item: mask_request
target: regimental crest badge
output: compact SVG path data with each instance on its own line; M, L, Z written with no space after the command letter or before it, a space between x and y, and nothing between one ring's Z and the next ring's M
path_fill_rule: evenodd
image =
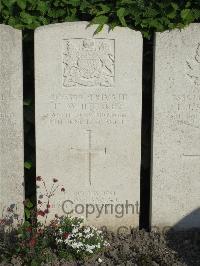
M198 43L195 53L194 59L193 59L189 61L188 60L186 61L187 67L187 75L191 81L195 84L195 87L199 87L200 89L200 43Z
M66 87L82 86L89 87L97 86L106 87L114 87L115 71L115 65L114 44L114 40L104 39L70 39L64 40L63 63L63 86Z

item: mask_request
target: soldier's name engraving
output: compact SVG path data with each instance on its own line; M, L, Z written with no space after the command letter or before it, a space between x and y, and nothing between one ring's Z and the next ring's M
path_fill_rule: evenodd
M62 94L64 93L56 94L52 93L50 97L51 106L50 107L50 112L43 114L43 120L47 119L51 125L60 125L64 124L73 125L95 125L99 124L112 125L123 125L126 121L128 114L127 109L128 111L128 95L124 93L112 94L74 94Z
M183 94L176 97L176 111L174 115L174 116L179 124L187 125L192 127L195 128L200 128L200 96L197 94L192 90L191 89L191 94Z

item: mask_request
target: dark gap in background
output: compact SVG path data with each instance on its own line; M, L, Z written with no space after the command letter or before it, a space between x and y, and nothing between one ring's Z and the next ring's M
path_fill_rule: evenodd
M35 164L36 160L35 139L35 107L34 76L34 31L30 30L24 30L23 33L23 89L24 111L24 150L25 172L25 197L30 199L34 204L36 200L36 169Z
M142 133L141 156L141 179L140 183L141 187L140 192L140 229L144 229L148 231L150 230L150 208L151 174L151 144L152 134L151 130L152 120L152 99L153 87L152 83L153 79L153 36L150 40L144 39L143 50L143 82L142 107Z

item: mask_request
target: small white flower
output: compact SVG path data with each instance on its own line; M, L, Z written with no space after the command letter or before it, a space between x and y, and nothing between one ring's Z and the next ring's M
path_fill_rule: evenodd
M57 244L58 243L62 243L64 241L61 239L56 239Z
M90 249L94 250L92 249L95 249L95 247L96 246L92 245L91 244Z
M84 231L85 234L90 233L90 227L87 227Z
M98 262L101 263L104 261L100 258L98 258Z
M99 243L96 245L99 250L101 246L100 247L100 243Z
M92 250L89 249L87 250L86 251L92 254L94 252Z
M76 234L78 232L78 228L74 227L72 231L73 234Z
M110 245L106 240L103 245L106 247L109 247Z

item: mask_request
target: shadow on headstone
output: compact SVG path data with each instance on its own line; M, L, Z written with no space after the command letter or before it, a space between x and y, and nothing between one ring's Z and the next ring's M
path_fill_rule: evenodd
M197 208L182 219L173 227L166 233L166 237L168 246L176 252L177 252L178 256L182 258L183 262L187 265L200 265L200 208Z

